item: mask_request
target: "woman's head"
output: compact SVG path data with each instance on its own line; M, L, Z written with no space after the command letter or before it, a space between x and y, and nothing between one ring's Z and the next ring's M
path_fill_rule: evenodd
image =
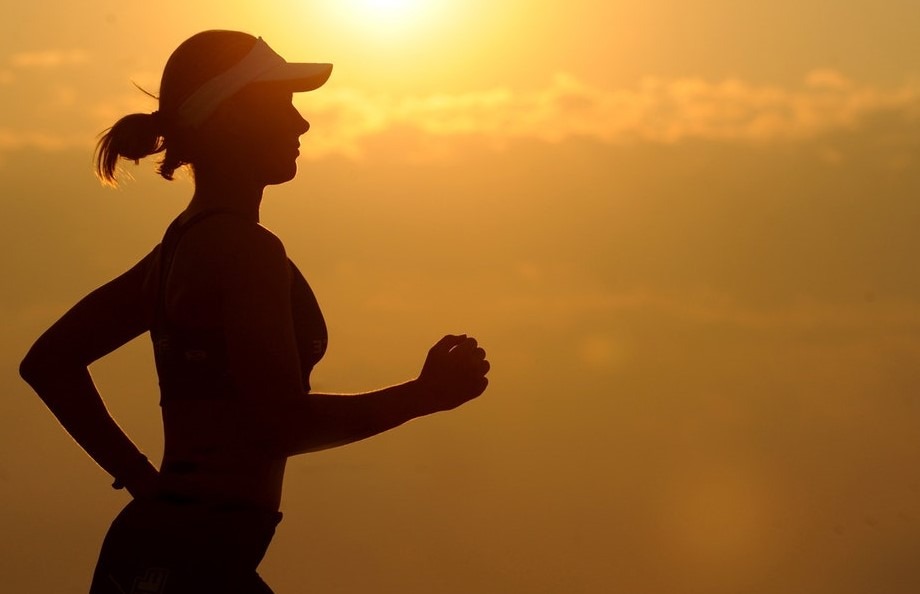
M273 141L281 149L292 146L296 157L297 137L310 127L291 104L291 92L318 89L332 72L329 64L287 63L260 39L242 32L216 30L199 33L185 41L173 52L164 69L159 94L159 110L151 114L132 114L121 119L99 139L96 156L96 172L104 182L114 183L117 162L120 157L136 161L149 155L165 152L158 171L165 179L172 179L174 170L187 163L195 167L218 166L232 156L237 162L249 154L263 163L269 156L265 152ZM270 173L265 183L279 183L277 176ZM240 162L225 164L239 168ZM253 152L257 144L262 152Z

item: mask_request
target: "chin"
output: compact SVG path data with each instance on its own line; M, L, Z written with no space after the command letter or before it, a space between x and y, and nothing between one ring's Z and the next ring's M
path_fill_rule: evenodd
M296 163L292 163L290 166L283 169L280 168L274 171L268 172L267 173L264 178L266 185L276 185L285 183L292 180L296 176L297 170Z

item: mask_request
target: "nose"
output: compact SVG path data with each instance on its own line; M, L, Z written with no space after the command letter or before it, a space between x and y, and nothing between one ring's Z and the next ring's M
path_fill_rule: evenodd
M298 110L294 109L294 117L295 125L297 129L299 135L306 133L310 128L310 123L300 114Z

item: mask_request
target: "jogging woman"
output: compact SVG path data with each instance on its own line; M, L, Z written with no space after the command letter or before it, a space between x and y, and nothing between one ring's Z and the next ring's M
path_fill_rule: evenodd
M171 56L163 72L157 112L122 117L100 140L96 157L97 172L104 182L114 183L119 159L137 160L161 152L158 172L168 180L181 166L189 166L195 183L192 200L167 229L161 243L131 269L86 296L39 338L21 364L21 373L78 443L133 498L113 523L105 539L91 585L91 593L270 593L256 571L281 516L279 508L286 459L294 455L342 445L372 436L420 416L451 409L483 393L489 365L473 337L448 334L430 349L417 379L361 395L316 394L310 391L310 373L326 349L326 327L314 294L276 236L258 223L264 188L291 180L295 176L299 139L310 127L292 104L292 93L317 89L329 79L331 64L287 63L260 38L236 31L205 31L183 42ZM151 334L160 386L165 445L161 467L152 464L109 415L87 369L90 364L147 331Z

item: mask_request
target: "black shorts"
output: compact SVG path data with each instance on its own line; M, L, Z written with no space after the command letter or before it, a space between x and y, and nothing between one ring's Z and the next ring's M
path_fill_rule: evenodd
M282 513L238 506L220 506L170 499L150 499L131 501L113 522L104 540L89 594L272 594L271 590L255 571L264 556Z

